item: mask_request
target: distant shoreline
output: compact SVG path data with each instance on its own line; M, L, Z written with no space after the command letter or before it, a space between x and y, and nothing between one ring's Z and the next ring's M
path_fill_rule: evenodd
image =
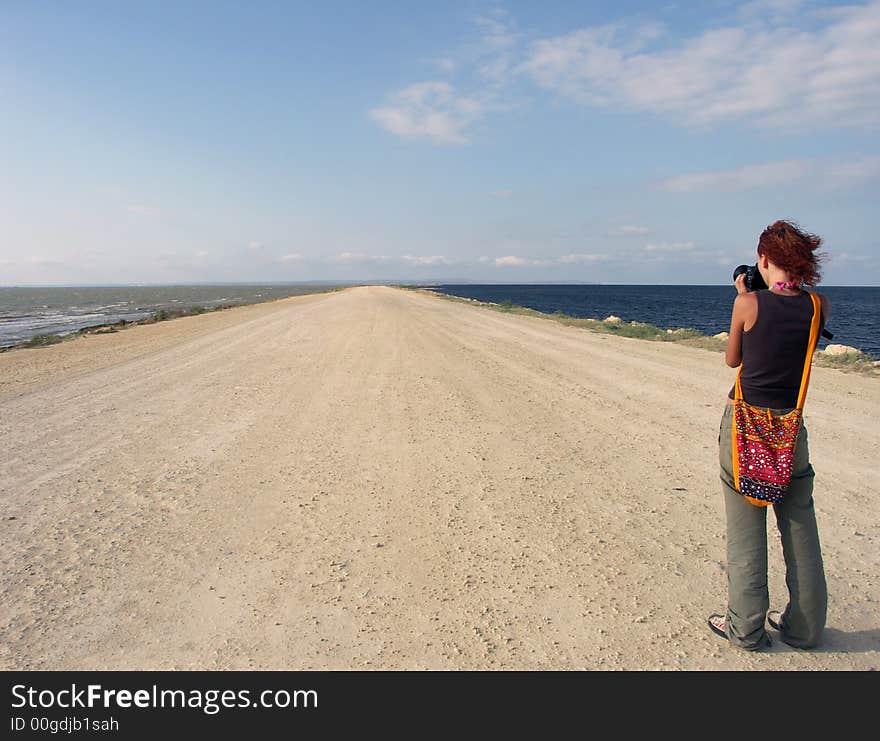
M93 324L66 332L41 334L37 334L25 340L8 345L0 346L0 353L24 349L32 349L54 345L90 335L115 333L132 327L151 324L189 316L193 316L247 306L269 303L290 298L293 296L278 296L259 301L245 301L233 303L221 304L211 307L192 305L187 308L158 308L150 315L142 319L106 321ZM335 283L317 290L295 295L311 295L338 291L352 286ZM173 287L185 284L162 284L161 287ZM212 287L232 284L199 284ZM135 286L88 286L93 287L137 287ZM243 283L238 285L255 286L259 283ZM308 285L323 286L324 284L311 283L295 285ZM85 286L64 286L72 288Z

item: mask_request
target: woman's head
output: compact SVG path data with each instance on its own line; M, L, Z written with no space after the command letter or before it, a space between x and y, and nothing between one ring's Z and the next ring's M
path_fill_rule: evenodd
M803 231L793 222L780 220L767 227L760 236L757 250L759 257L764 256L777 267L788 274L792 280L806 285L815 286L821 280L820 263L824 256L815 254L823 241L821 237Z

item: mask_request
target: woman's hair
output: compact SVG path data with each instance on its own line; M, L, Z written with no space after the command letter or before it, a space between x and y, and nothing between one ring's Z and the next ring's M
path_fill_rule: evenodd
M785 271L794 279L806 285L815 286L821 280L820 264L826 255L815 253L823 241L821 237L805 232L793 221L779 220L766 228L760 235L757 252L765 256L781 269Z

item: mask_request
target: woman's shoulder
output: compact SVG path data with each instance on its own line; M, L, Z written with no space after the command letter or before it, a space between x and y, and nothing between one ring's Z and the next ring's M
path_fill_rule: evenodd
M739 294L735 298L733 306L733 314L747 321L752 318L757 314L758 306L758 300L756 296L756 292L751 291Z
M757 306L758 300L757 294L761 291L749 291L744 293L738 294L735 298L735 305L738 305L744 308L746 307Z

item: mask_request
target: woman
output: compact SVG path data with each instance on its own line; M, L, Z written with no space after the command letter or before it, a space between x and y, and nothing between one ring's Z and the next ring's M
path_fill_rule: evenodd
M783 547L789 602L782 614L768 612L766 507L756 507L735 490L732 469L733 388L719 428L719 457L727 526L728 604L726 615L711 615L708 627L737 647L751 651L770 645L765 618L785 642L800 649L817 645L825 625L827 598L824 571L812 497L814 472L810 463L806 428L800 423L790 485L782 503L773 505ZM791 222L777 220L760 235L757 251L757 268L769 289L750 292L745 287L745 273L738 276L725 362L731 367L742 365L741 384L743 399L749 404L769 409L771 414L781 415L795 408L807 349L813 309L811 297L801 287L816 285L820 280L818 248L822 238L804 232ZM828 300L820 295L822 310L820 330L829 315Z

